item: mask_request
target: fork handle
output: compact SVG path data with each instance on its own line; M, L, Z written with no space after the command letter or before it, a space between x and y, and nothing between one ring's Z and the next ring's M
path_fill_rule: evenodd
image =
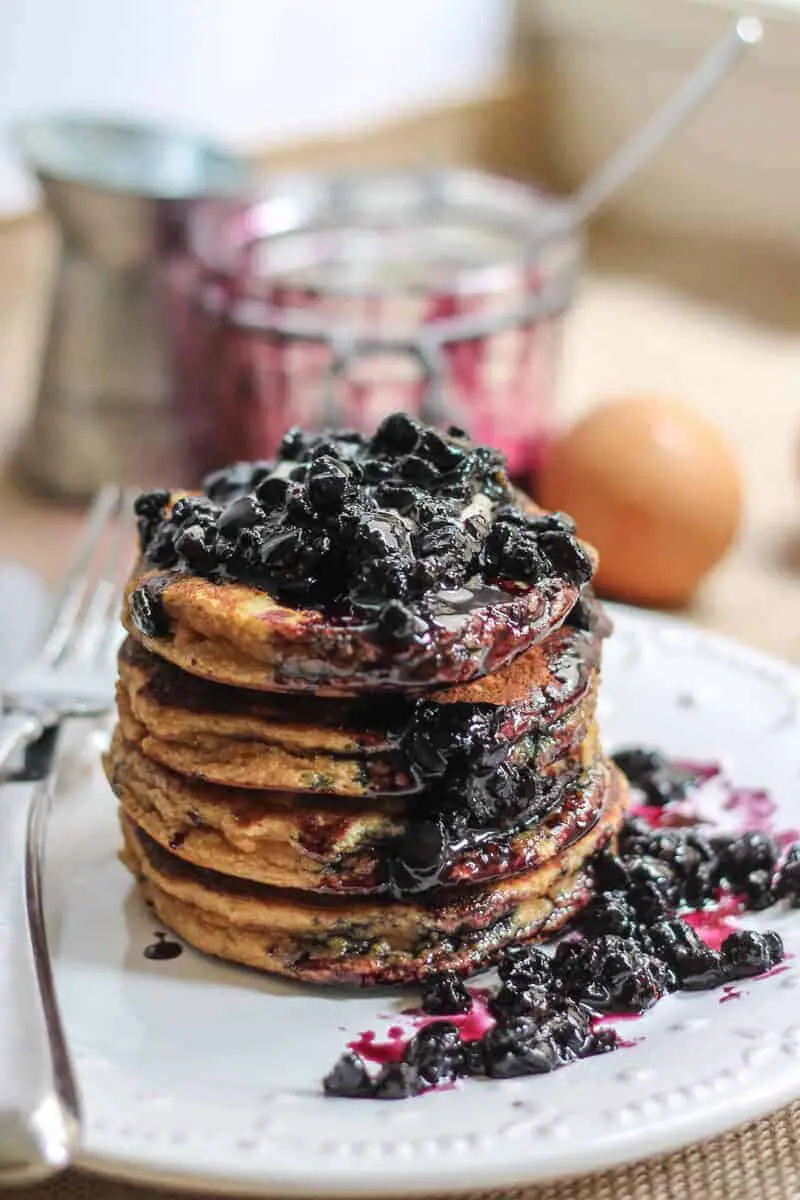
M0 1183L30 1182L66 1167L78 1129L78 1105L57 1009L41 905L40 855L43 825L49 799L48 781L36 783L9 783L2 788L0 800L0 1015ZM1 743L8 746L11 739L8 733Z

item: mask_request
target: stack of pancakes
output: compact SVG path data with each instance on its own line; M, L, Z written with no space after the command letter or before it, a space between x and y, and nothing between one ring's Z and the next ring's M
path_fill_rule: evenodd
M181 562L155 567L145 552L131 579L123 618L129 634L119 657L118 720L105 766L119 802L125 842L123 856L161 919L197 948L227 959L308 981L364 983L404 982L450 967L467 974L487 964L510 942L552 935L586 902L591 886L591 857L616 835L627 801L624 781L599 748L595 716L605 621L588 588L563 579L520 595L494 588L442 590L428 607L424 635L388 644L352 617L280 602L268 589L228 577L201 577ZM161 500L168 521L174 498Z

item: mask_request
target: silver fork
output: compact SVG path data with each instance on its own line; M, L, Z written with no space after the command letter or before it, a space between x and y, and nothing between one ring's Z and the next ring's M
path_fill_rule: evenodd
M48 951L42 905L41 866L44 826L50 800L49 775L58 734L56 728L42 743L47 761L40 783L6 782L0 795L0 1183L33 1181L66 1166L80 1131L79 1101L58 1011ZM114 662L120 639L119 610L124 571L133 530L132 494L108 485L97 494L87 517L79 548L60 591L49 630L36 659L8 681L1 693L4 713L0 721L0 773L15 754L70 717L100 716L113 702Z

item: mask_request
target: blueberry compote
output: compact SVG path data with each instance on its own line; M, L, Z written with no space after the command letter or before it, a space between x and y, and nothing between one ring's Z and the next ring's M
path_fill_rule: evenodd
M737 927L734 916L781 900L800 907L800 842L781 850L782 840L761 829L732 835L709 835L702 825L661 827L634 815L627 818L614 853L606 849L593 860L594 894L570 933L551 954L534 945L513 945L500 954L496 987L470 990L453 971L433 976L423 982L421 1017L416 1018L417 1032L407 1037L395 1026L391 1043L377 1043L372 1033L361 1034L322 1082L327 1095L355 1098L394 1099L410 1097L468 1076L505 1077L548 1073L581 1058L596 1056L626 1045L606 1022L611 1017L640 1015L670 992L724 988L721 1001L741 996L735 982L771 973L786 956L780 934ZM650 812L678 805L697 787L717 775L719 770L671 762L656 752L635 749L614 756L645 803L638 811ZM370 1074L367 1059L383 1063L377 1076Z
M456 856L466 849L496 845L538 822L556 806L573 777L568 771L552 778L540 773L534 736L529 757L523 763L508 762L510 746L501 729L506 712L498 706L473 704L445 705L420 701L416 706L403 739L408 760L424 787L411 804L407 832L384 845L381 857L384 888L397 896L417 894L436 888Z
M592 562L574 534L574 523L562 513L533 515L520 509L506 472L505 459L496 451L474 443L454 426L446 434L423 426L403 412L386 416L371 439L349 431L308 434L293 428L282 440L276 462L238 464L206 478L202 495L179 498L173 505L168 491L148 492L136 501L142 554L151 567L182 570L214 580L238 580L266 590L285 602L361 619L382 643L404 645L420 636L433 594L465 588L480 596L482 587L519 595L554 579L581 587L592 575ZM165 633L165 613L147 581L132 601L133 618L146 637Z
M524 704L450 703L418 699L409 714L399 741L418 793L410 801L407 833L386 843L382 855L382 884L395 896L418 894L439 886L456 856L474 848L479 856L504 854L512 836L539 822L561 802L566 789L574 782L575 772L563 771L557 777L542 771L540 748L543 729L558 736L559 720L573 709L590 685L591 673L598 660L600 640L608 630L599 625L601 609L589 591L581 600L581 626L554 636L562 646L552 657L550 683L536 690L538 707ZM526 755L513 755L514 743L526 736L528 747Z

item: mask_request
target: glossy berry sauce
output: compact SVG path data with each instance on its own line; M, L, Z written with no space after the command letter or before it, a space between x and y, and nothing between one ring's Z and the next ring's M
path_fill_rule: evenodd
M324 1082L328 1095L383 1099L407 1098L476 1074L499 1078L550 1072L578 1059L636 1045L640 1038L623 1038L617 1026L637 1019L671 991L719 990L720 1005L745 997L740 980L766 978L790 969L780 935L742 927L738 918L749 911L761 911L780 901L800 908L800 847L772 833L774 805L763 790L734 788L715 764L671 763L652 751L633 750L614 756L627 773L639 803L620 834L618 852L602 851L594 861L595 893L576 923L579 930L560 941L552 957L536 946L511 946L499 956L499 988L467 989L452 971L423 981L423 1011L410 1010L411 1028L394 1023L384 1038L371 1029L358 1034ZM697 816L690 825L687 814L701 809L701 789L712 781L723 793L723 813L736 815L737 832L723 834ZM380 1064L378 1076L369 1075L365 1062Z
M575 595L591 579L593 564L569 517L522 508L508 478L505 460L495 449L473 443L460 428L439 432L400 412L387 415L370 438L346 430L306 433L295 427L282 439L275 462L240 463L206 478L201 495L173 498L166 490L145 493L136 502L141 551L146 564L156 569L186 573L218 582L234 580L265 590L285 603L315 609L334 619L356 619L371 639L391 648L426 640L433 615L443 622L464 615L464 608L491 611L506 600L538 589L544 594L570 587ZM159 588L147 579L131 596L131 616L138 630L147 637L162 637L169 628Z
M480 1041L496 1023L488 1008L487 997L490 993L484 988L468 988L472 1003L467 1013L438 1016L425 1015L420 1009L405 1010L403 1015L411 1018L412 1026L411 1030L395 1025L390 1027L384 1040L379 1039L376 1032L372 1030L365 1031L347 1045L349 1049L359 1054L368 1061L381 1064L401 1061L414 1034L425 1028L440 1022L452 1022L459 1030L462 1041L466 1043Z
M182 954L183 948L180 943L168 940L167 933L160 931L155 931L154 936L156 940L145 947L143 953L145 958L157 961L165 961L174 959Z
M746 909L741 897L734 894L724 894L712 903L700 909L690 910L681 913L681 918L697 932L705 944L715 951L719 951L726 938L741 927L737 919Z

